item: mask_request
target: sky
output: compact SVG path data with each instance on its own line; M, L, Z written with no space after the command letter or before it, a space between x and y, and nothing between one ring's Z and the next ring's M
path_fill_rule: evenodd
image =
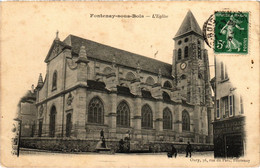
M42 73L45 77L46 67L44 60L56 35L56 31L59 30L59 37L62 41L70 34L78 36L104 44L145 56L154 58L154 54L159 51L155 58L164 62L171 63L172 59L172 51L174 48L174 42L172 39L175 35L183 19L190 8L180 9L174 7L169 7L166 3L159 6L151 4L148 9L143 5L122 5L98 5L99 8L90 7L84 3L80 3L72 6L68 3L64 3L60 4L56 3L49 4L45 3L18 3L3 8L3 16L2 24L3 32L8 32L8 34L2 34L2 41L6 46L2 52L10 56L3 60L2 64L13 64L2 72L8 74L8 80L12 81L11 85L15 86L18 80L21 85L21 89L17 93L22 96L25 91L31 88L32 83L36 86L39 74ZM160 19L145 18L127 19L116 18L112 19L106 18L91 18L89 14L129 14L144 15L163 14L168 16L168 18ZM205 13L203 19L198 19L199 26L202 26L204 22L211 13ZM203 13L194 9L192 12L196 18L201 18Z
M154 58L154 54L158 51L155 59L168 63L172 63L172 54L174 47L174 42L173 38L177 32L184 18L190 9L197 20L198 24L202 27L204 22L215 12L202 2L190 3L174 2L176 3L166 2L162 3L158 2L142 3L135 2L119 3L104 2L102 3L89 2L91 3L81 2L74 3L64 2L29 2L15 3L7 2L1 4L1 65L3 94L7 95L6 99L11 103L7 105L16 106L22 96L30 89L32 84L37 85L38 78L40 73L45 77L46 67L44 60L56 35L56 31L59 30L59 37L62 41L70 34L74 35L138 54ZM99 18L91 17L92 14L96 15L101 14L105 15L108 14L132 14L150 16L142 18ZM211 78L214 76L214 52L205 44L206 49L208 49ZM210 3L210 7L218 7L214 9L225 9L225 4ZM160 19L150 17L154 14L162 14L169 17ZM249 60L241 57L240 61L233 59L231 63L240 62L242 59Z
M254 128L259 122L259 16L259 4L246 2L235 2L231 4L230 2L185 2L88 2L2 2L0 5L0 26L1 90L1 119L1 132L6 132L5 136L0 139L9 142L12 135L7 133L11 132L12 123L17 107L20 98L30 89L32 84L37 85L38 77L41 72L45 78L46 66L44 60L56 35L56 31L59 30L59 37L62 41L70 34L128 51L149 57L153 57L158 50L157 59L170 64L172 60L172 52L174 48L174 42L172 39L177 32L188 10L191 10L201 27L214 11L227 10L240 11L250 11L249 40L249 53L246 55L216 55L217 58L226 62L230 78L237 88L241 89L241 93L244 97L245 111L248 118L247 128ZM130 19L114 18L90 18L91 14L139 14L150 17ZM211 78L214 74L213 64L214 54L212 49L206 47L208 51L211 68ZM248 144L253 144L259 139L254 139L256 134L248 134L249 139ZM163 14L169 16L166 18L158 19L150 18L154 14ZM253 146L248 146L249 151L258 150ZM2 156L8 156L11 152L7 150ZM252 158L258 157L252 154Z

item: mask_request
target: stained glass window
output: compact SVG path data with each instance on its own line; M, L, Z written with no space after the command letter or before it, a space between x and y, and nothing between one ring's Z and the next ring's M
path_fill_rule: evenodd
M120 103L117 108L117 126L121 126L128 127L130 126L130 119L129 114L130 116L130 111L129 107L126 102L125 103L124 101Z
M89 104L88 113L88 122L92 123L96 123L103 124L104 107L103 104L99 98L96 97L92 99Z
M142 124L141 122L142 128L153 128L153 117L151 107L150 109L149 104L148 106L147 104L143 106L141 112L142 110Z

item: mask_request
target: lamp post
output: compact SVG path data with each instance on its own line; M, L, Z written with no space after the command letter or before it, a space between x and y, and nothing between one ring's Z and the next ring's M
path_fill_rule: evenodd
M21 130L22 124L22 120L18 118L13 119L18 122L18 130L17 129L16 131L16 135L14 136L17 136L17 130L18 132L17 143L17 157L19 157L20 145L21 136L21 132L22 128Z

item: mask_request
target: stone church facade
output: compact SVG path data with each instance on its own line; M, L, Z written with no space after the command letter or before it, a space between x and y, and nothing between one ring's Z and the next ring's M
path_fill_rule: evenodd
M72 35L61 41L57 35L45 60L47 67L45 79L40 75L36 89L37 95L37 130L34 136L45 137L61 137L75 139L99 139L101 129L105 131L105 138L118 140L128 137L132 140L181 142L212 143L212 128L211 124L212 116L212 106L208 54L205 48L201 30L193 15L189 10L180 28L174 38L175 44L173 51L172 64L165 63L160 61L98 43Z

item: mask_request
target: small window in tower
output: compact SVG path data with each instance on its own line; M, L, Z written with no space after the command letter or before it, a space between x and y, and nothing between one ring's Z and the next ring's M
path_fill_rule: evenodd
M184 42L188 42L190 40L187 38L185 38Z
M180 39L178 42L178 45L181 45L182 41Z
M197 50L198 54L198 58L201 59L202 59L201 54L201 45L199 39L197 43L198 45Z
M182 80L186 79L186 75L182 74L184 75L181 75L180 79Z
M181 49L178 49L178 60L181 60L182 55L181 57L182 53Z
M184 57L187 58L188 56L188 46L186 46L185 49L184 53Z
M199 80L200 79L202 79L202 74L200 72L198 75Z

